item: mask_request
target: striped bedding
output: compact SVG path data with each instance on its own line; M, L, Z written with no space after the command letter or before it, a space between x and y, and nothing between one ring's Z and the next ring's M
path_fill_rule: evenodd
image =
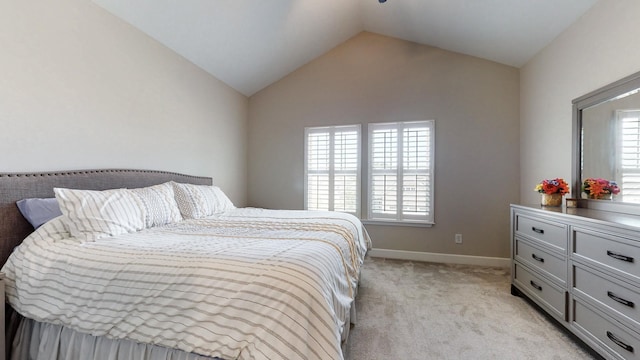
M70 236L61 217L48 222L31 235L15 250L2 270L6 275L6 290L9 303L23 316L42 322L65 326L80 332L117 339L128 339L225 359L342 359L341 342L342 333L348 326L350 308L353 303L361 265L370 242L359 220L349 214L322 212L269 210L244 208L203 219L193 219L85 243Z

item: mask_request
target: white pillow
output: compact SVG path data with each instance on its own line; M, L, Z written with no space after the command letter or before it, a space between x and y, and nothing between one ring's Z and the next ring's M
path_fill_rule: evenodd
M182 217L174 196L173 186L169 183L165 183L148 187L133 189L129 190L138 197L145 212L145 228L163 225L180 221Z
M79 190L60 188L53 188L61 210L65 217L72 236L87 241L92 241L102 238L142 230L145 226L145 213L140 201L132 192L126 189L119 189L99 191L87 190Z
M236 208L232 202L220 188L213 186L214 190L213 190L216 196L216 203L215 207L216 209L216 213L222 212L234 209Z
M184 218L191 219L197 219L213 215L213 214L223 212L228 210L234 208L233 204L219 188L215 186L187 184L172 182L174 188L175 198L181 213Z

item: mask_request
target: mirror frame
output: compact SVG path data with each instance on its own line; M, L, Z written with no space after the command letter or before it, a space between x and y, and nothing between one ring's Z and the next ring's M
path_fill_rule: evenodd
M582 125L582 111L587 108L613 99L629 92L640 88L640 72L638 72L577 98L572 101L573 106L572 153L572 174L573 178L571 196L580 200L580 207L624 213L640 215L640 204L605 200L583 199L581 192L582 183L581 172L581 153L582 145L581 141Z

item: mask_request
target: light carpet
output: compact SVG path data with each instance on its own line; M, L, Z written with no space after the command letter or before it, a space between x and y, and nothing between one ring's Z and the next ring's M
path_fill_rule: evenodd
M350 360L397 359L544 359L581 360L594 358L568 335L525 300L510 294L510 269L391 260L376 258L367 258L362 269L361 281L357 301L357 324L351 330L346 356Z

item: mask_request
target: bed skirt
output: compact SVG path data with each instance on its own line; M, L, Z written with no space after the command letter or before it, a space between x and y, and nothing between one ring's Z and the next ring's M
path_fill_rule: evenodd
M13 322L19 322L13 338L10 353L10 360L148 360L222 360L218 358L213 358L155 345L138 343L130 340L116 340L103 337L98 337L78 332L62 326L39 322L18 315L14 312ZM343 331L342 352L346 354L346 348L350 327L355 324L356 316L356 309L353 304L350 310L350 321Z
M61 326L38 322L31 319L22 318L12 345L11 360L25 360L29 359L38 360L121 360L213 360L213 358L159 346L147 344L142 344L128 340L115 340L104 337L98 337L78 332Z

